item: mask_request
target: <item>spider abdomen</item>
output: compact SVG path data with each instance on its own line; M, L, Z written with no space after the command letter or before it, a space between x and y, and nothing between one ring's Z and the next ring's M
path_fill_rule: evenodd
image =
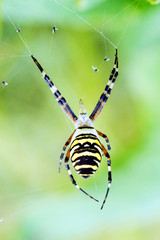
M72 163L75 169L82 177L87 178L95 173L99 166L101 160L102 154L102 148L95 129L87 128L89 127L83 127L85 128L77 129L73 137L73 139L70 148L70 155Z

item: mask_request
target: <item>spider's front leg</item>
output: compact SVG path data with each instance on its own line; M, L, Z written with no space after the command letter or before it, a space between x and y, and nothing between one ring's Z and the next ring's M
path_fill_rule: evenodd
M111 148L108 137L104 134L97 130L96 130L99 136L103 137L105 140L107 144L108 151L112 150L111 149Z
M76 123L77 119L77 117L72 110L68 104L66 100L59 91L51 80L49 76L47 75L42 67L35 57L34 58L32 54L31 57L34 62L37 66L46 82L48 85L56 100L62 109L68 117L72 122L74 124Z
M67 147L70 143L73 135L75 131L74 131L66 142L62 150L62 152L60 156L59 167L59 173L60 173L62 162L64 155L65 152Z
M105 88L104 91L100 97L100 98L96 106L90 116L90 119L94 122L100 113L108 99L111 93L113 87L118 75L118 52L116 48L115 60L114 62L114 66L111 72L109 79Z

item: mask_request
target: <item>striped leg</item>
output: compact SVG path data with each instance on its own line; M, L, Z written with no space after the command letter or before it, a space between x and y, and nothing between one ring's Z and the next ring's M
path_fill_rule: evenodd
M112 180L111 173L111 163L110 156L104 146L102 144L102 150L106 157L107 157L108 171L108 186L106 194L103 202L101 208L102 209L106 201L108 195Z
M108 151L112 150L111 149L109 142L109 141L108 137L104 134L97 130L96 130L99 135L104 138L105 138L105 140L107 144Z
M65 151L67 147L70 143L73 135L75 131L74 131L65 144L62 150L62 152L60 156L59 167L59 173L60 173L62 162Z
M87 193L82 189L78 186L72 174L68 163L70 155L70 149L68 149L65 160L65 165L67 169L69 175L73 185L78 189L88 196L89 197L94 200L98 202L98 200L94 198L90 195Z
M99 100L95 108L92 113L91 112L90 118L92 121L96 121L94 120L96 119L103 108L111 93L111 91L113 87L115 82L118 75L118 63L117 48L116 50L114 66L113 68L107 84L104 91Z
M73 123L74 125L77 119L77 117L73 112L69 106L65 99L61 94L53 83L50 79L49 77L44 71L42 67L39 63L33 56L32 54L31 56L32 58L35 63L41 72L43 77L47 83L50 88L50 89L54 95L56 100L59 104L63 110L69 118Z

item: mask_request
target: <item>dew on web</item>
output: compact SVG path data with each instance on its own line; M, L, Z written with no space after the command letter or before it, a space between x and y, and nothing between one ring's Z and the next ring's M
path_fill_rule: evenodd
M92 66L92 70L93 69L95 73L99 71L99 69L95 66L96 67Z
M17 28L14 23L10 17L7 13L5 13L7 16L9 20L13 26L19 37L23 43L27 50L29 54L30 55L31 55L31 51L26 43L22 37L21 33L20 32L20 28Z
M55 25L52 30L53 35L54 34L58 31L58 27L55 26L57 25Z
M7 87L8 83L4 81L0 83L1 84L6 85Z
M20 28L17 28L16 32L20 32Z
M104 61L109 61L111 59L107 57L106 58L105 56Z
M4 81L0 83L0 93L4 88L4 87L8 85L8 83Z

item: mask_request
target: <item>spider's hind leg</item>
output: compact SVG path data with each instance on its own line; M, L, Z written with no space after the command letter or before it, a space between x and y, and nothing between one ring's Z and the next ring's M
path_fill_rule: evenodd
M103 202L101 208L102 209L106 201L108 195L112 180L111 171L111 161L109 153L107 151L103 145L102 146L102 150L105 155L107 158L108 172L108 185L106 194Z
M68 149L65 159L65 165L68 173L70 177L71 181L74 186L85 194L92 199L98 202L98 200L94 198L83 190L83 189L78 186L72 174L68 163L70 156L70 149Z
M62 150L62 152L60 156L59 167L59 173L60 173L62 162L64 155L65 152L67 147L70 143L73 135L75 131L74 131L66 142Z

